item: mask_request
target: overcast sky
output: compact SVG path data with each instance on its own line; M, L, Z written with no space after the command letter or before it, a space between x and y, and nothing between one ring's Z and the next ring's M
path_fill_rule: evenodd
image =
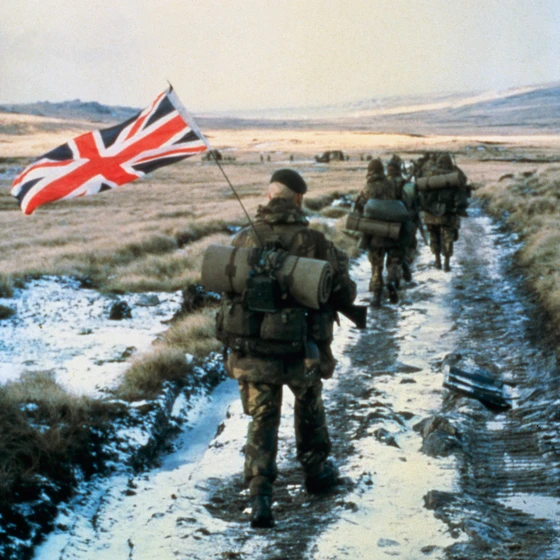
M0 103L32 102L40 100L59 101L73 99L139 107L145 106L171 82L185 105L194 112L233 109L320 105L395 95L495 90L560 80L560 0L0 0Z

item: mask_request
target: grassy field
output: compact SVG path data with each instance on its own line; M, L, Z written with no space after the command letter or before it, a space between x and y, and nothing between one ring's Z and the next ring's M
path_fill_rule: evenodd
M47 274L77 276L102 291L119 293L147 291L175 291L200 281L201 258L209 243L229 243L233 226L245 225L246 219L217 165L195 158L157 171L153 175L112 192L40 207L33 216L23 216L9 192L10 182L1 171L27 164L31 158L71 138L73 130L54 127L40 129L35 120L16 134L0 135L5 151L0 161L0 214L2 220L0 294L7 297L30 277ZM356 256L355 239L343 233L344 211L327 206L334 197L356 194L365 181L366 156L381 156L386 161L394 151L405 159L416 157L425 150L451 149L491 213L504 218L508 225L523 236L524 245L518 260L550 318L551 327L560 333L560 167L548 165L547 159L558 153L559 137L423 137L355 132L255 130L213 130L207 132L214 146L235 159L222 165L251 216L264 200L264 191L273 170L283 167L297 168L307 180L310 189L305 201L314 227L320 228L340 246ZM0 430L11 435L0 446L0 490L7 496L14 481L48 470L55 462L71 463L81 445L91 445L78 427L90 422L93 412L103 425L108 413L98 414L102 403L68 397L48 376L27 378L0 388L1 409ZM185 352L203 357L220 348L213 336L213 308L203 308L179 317L156 345L152 353L133 358L116 395L129 401L155 397L166 379L177 380L187 372ZM331 149L343 149L350 157L349 161L317 166L312 156ZM30 438L28 404L39 407L42 422L50 423L50 428ZM0 310L0 318L10 316L9 308ZM23 450L17 442L24 439L30 443ZM261 151L271 158L261 163ZM319 221L320 216L331 218L328 224Z
M228 243L233 227L245 224L247 219L217 166L198 157L157 171L151 176L108 193L44 206L28 217L22 215L9 192L10 181L0 179L0 210L5 233L0 239L2 266L0 273L0 294L10 295L14 285L22 285L26 278L44 274L77 276L100 290L118 293L178 290L200 281L201 257L209 243ZM557 149L559 137L478 137L419 136L316 130L274 130L264 129L207 131L210 142L232 161L223 162L223 168L251 216L264 200L264 189L273 170L290 165L300 171L310 186L305 202L315 227L326 229L335 242L356 255L355 240L342 232L344 210L327 207L334 196L355 195L364 182L367 157L380 156L387 160L394 151L410 159L429 149L450 149L475 186L477 195L487 201L490 212L500 216L507 211L507 223L527 240L519 260L555 325L560 324L560 296L558 236L558 168L541 163ZM65 141L75 132L74 128L65 130L50 119L43 124L35 116L16 134L0 136L9 156L0 161L0 168L26 164L32 156ZM174 325L160 345L201 355L217 348L210 340L211 313L198 312ZM329 149L343 149L350 161L315 166L313 156ZM332 218L328 227L316 221L320 215ZM267 155L262 163L260 153Z

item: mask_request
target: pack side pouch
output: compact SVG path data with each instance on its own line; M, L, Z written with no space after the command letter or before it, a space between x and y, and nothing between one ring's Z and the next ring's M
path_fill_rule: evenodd
M245 337L258 337L260 332L263 314L245 308L241 302L224 302L222 309L222 327L228 334Z
M401 231L399 237L399 243L401 247L408 247L412 245L415 232L414 225L412 221L408 221L410 222L405 222L402 226Z
M333 327L334 317L333 313L327 312L310 312L308 315L308 330L310 338L318 342L323 341L331 341L333 337Z
M285 308L272 313L265 313L260 330L260 338L264 340L295 341L301 341L306 338L307 330L307 308Z

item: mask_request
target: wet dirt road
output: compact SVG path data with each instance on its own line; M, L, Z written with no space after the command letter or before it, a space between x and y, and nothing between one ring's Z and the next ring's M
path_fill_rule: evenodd
M189 411L188 426L159 467L139 475L113 477L84 486L59 518L57 528L35 555L36 560L216 558L287 559L381 559L385 558L560 559L560 506L559 502L560 452L558 401L559 374L549 341L543 339L536 311L511 265L515 242L475 208L470 219L464 221L451 275L432 269L428 247L421 245L413 282L403 290L400 304L370 311L367 331L358 331L345 321L337 332L334 348L339 362L334 378L325 383L325 398L333 442L333 453L345 481L328 496L310 497L305 493L294 450L292 401L287 393L280 434L279 477L275 485L275 529L255 531L248 526L247 495L241 477L247 420L242 413L234 382L227 382ZM510 383L515 408L505 413L493 413L474 400L454 395L441 386L451 358L465 369L483 368ZM454 429L452 452L435 457L420 451L425 442L414 428L421 420L435 416L448 422ZM362 301L368 301L369 264L363 257L353 269Z

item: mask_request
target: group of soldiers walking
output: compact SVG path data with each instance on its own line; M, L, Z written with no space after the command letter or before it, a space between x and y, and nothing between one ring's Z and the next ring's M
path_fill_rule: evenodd
M278 474L276 462L283 387L287 386L294 395L296 456L303 468L305 489L312 494L327 491L340 480L337 466L328 458L331 446L322 397L322 380L332 377L336 363L330 348L333 338L333 323L338 320L338 312L346 314L356 298L356 285L349 275L348 257L321 233L311 229L301 206L308 187L302 176L292 169L281 169L272 174L267 190L268 203L259 207L255 219L234 237L227 262L212 267L212 274L221 275L226 282L216 325L218 339L224 343L224 362L228 374L238 382L244 412L251 416L245 450L245 478L251 496L251 526L261 528L273 527L272 502L273 484ZM360 247L367 251L373 269L369 288L374 293L373 306L380 306L384 286L383 271L387 268L387 285L390 301L396 304L401 281L411 281L411 264L415 254L417 229L422 229L421 212L430 234L430 246L435 255L437 267L450 270L449 262L458 233L460 216L466 211L466 179L448 154L428 154L406 166L396 154L387 162L387 171L380 158L369 161L365 186L360 191L346 225L361 233ZM321 289L299 285L293 271L301 258L327 267L318 278L330 274L329 288L318 302L313 299ZM288 256L297 257L288 275L279 272ZM236 276L247 262L251 269L241 281ZM235 259L242 250L249 256L244 263ZM310 268L303 282L312 281Z
M420 230L426 242L423 224L428 228L430 248L435 257L435 268L450 272L454 243L458 238L461 216L467 216L468 199L470 194L465 174L457 167L449 153L427 153L418 159L410 162L409 169L395 153L387 163L386 170L381 159L372 159L368 165L366 181L354 204L353 213L370 221L359 220L357 230L362 232L360 247L367 250L372 269L372 277L368 288L374 293L373 306L380 306L384 287L383 271L385 267L387 272L386 283L391 303L398 303L398 290L402 280L411 281L411 265L417 251L417 231ZM398 235L390 236L379 226L375 228L376 222L401 223ZM409 214L399 212L397 204L404 206ZM393 206L382 205L379 201L393 201Z

